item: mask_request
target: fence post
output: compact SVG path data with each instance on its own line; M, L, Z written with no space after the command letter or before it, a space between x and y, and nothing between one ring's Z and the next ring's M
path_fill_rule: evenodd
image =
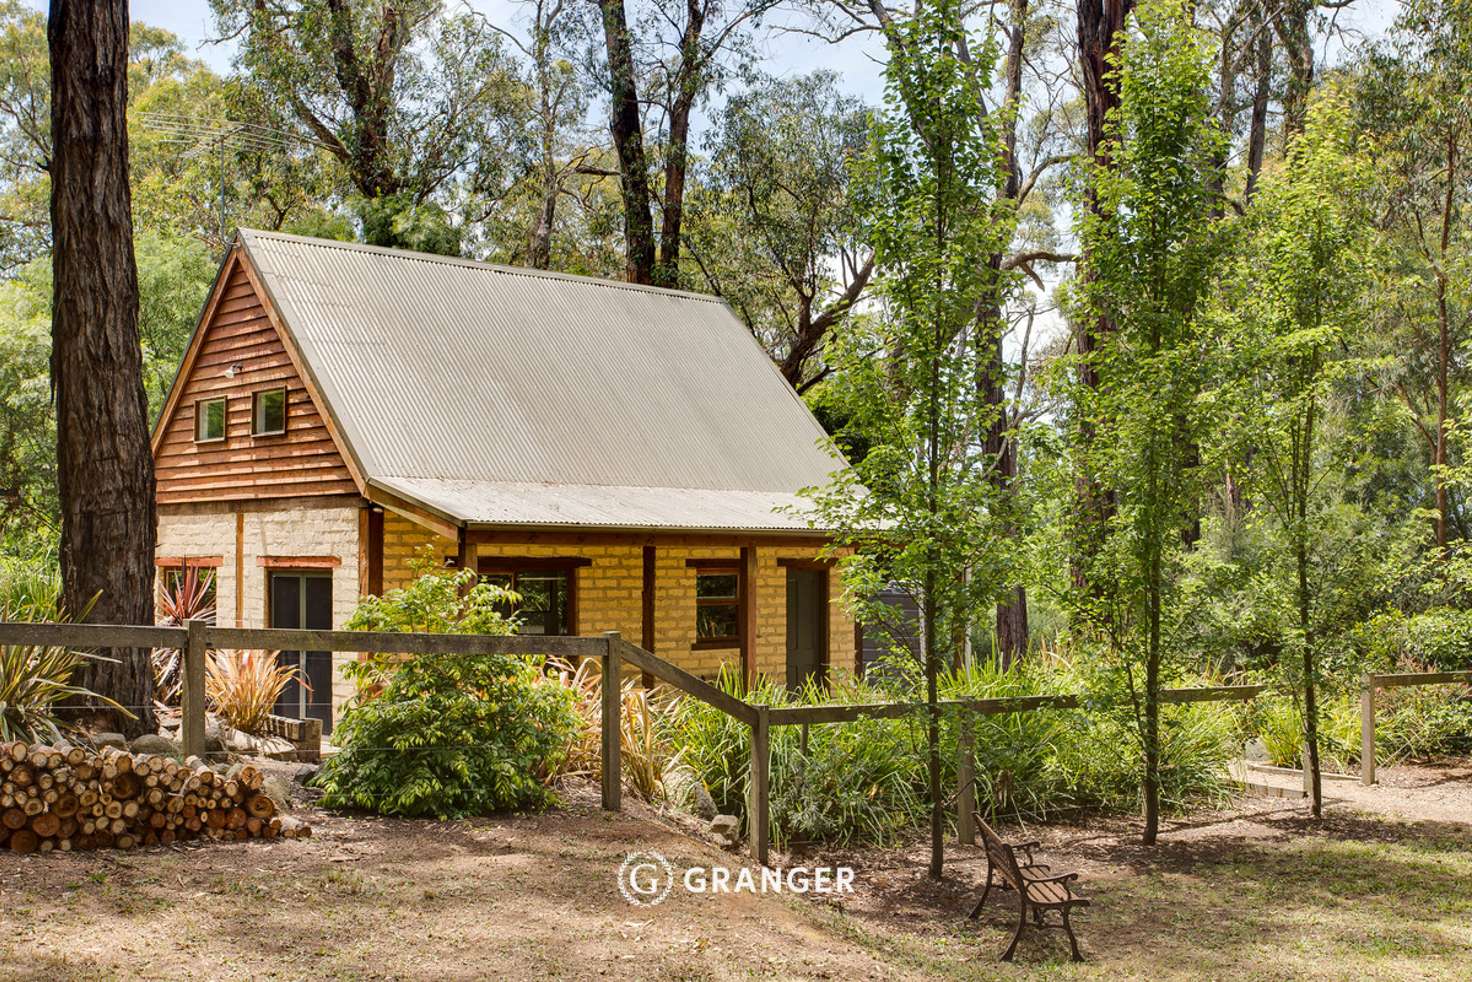
M748 804L748 818L750 845L755 860L763 866L768 864L770 823L769 804L769 707L764 705L755 705L756 717L752 729L750 772L750 790Z
M969 714L964 709L960 712L958 737L959 755L957 777L958 784L957 801L957 821L958 839L961 844L970 845L975 844L975 766L973 733Z
M1361 694L1361 783L1366 786L1374 785L1375 781L1375 676L1368 675Z
M203 756L205 752L205 662L207 655L205 639L206 620L191 619L186 622L187 639L183 657L182 724L181 728L182 750L185 756Z
M605 811L621 811L621 673L620 660L615 644L620 637L619 632L604 632L606 643L602 661L601 702L602 732L601 736L602 806Z

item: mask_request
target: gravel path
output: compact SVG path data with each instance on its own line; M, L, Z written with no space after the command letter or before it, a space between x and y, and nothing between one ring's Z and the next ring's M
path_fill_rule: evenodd
M1323 792L1326 806L1383 814L1405 820L1450 822L1472 825L1472 760L1453 760L1425 766L1409 764L1377 768L1377 784L1366 787L1357 780L1324 779ZM1299 790L1302 786L1301 772L1279 771L1268 772L1252 770L1249 779L1256 784L1264 784L1290 792Z

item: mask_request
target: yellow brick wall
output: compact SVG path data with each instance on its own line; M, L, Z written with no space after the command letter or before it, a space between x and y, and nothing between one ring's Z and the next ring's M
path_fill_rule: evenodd
M595 636L605 631L619 631L626 640L641 644L643 561L641 545L575 545L497 544L479 546L481 556L583 557L591 564L577 569L577 633ZM695 634L695 569L687 567L687 559L739 559L739 548L656 544L655 593L655 654L701 677L713 677L724 662L739 666L739 648L692 650ZM778 565L778 558L813 558L820 551L814 546L790 546L757 542L757 635L754 648L757 671L779 680L786 678L786 569ZM402 586L411 578L409 563L426 544L441 558L458 554L455 543L388 511L384 523L384 589ZM836 574L830 574L829 631L830 671L851 672L854 662L854 624L841 602L841 585Z

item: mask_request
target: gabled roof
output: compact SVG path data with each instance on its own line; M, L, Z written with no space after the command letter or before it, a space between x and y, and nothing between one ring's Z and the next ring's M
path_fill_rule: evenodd
M740 321L717 298L608 281L497 266L452 258L241 229L241 246L334 422L339 440L369 488L380 487L460 524L687 529L807 529L807 520L785 509L801 505L797 490L824 483L844 463L824 446L824 431Z

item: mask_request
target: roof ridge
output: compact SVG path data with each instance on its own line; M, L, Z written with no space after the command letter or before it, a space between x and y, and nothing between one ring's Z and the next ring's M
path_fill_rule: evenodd
M571 282L613 289L652 293L724 305L725 301L719 296L691 291L611 280L599 277L504 265L459 257L338 240L299 235L275 231L238 227L236 236L246 241L255 238L272 239L302 245L389 256L404 260L463 267L506 275Z

